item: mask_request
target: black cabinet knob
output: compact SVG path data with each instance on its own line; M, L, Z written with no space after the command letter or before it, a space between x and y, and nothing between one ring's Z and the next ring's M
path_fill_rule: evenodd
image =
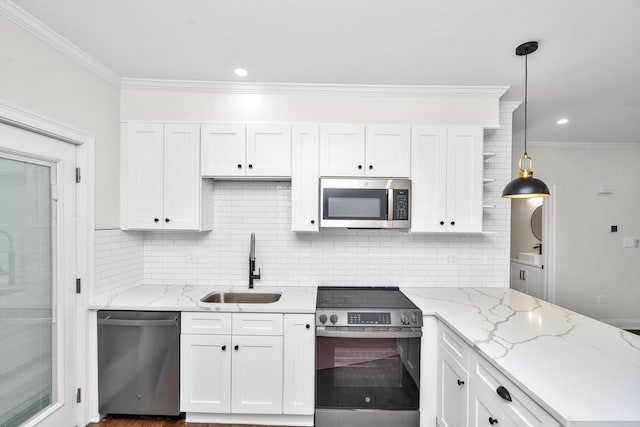
M242 168L242 165L241 164L237 164L237 168L240 169Z
M168 223L170 222L170 219L169 218L165 218L165 222Z
M225 351L226 349L226 345L223 345L221 348L222 351Z
M492 417L489 417L489 422L491 425L498 424L498 420Z
M372 170L373 169L373 165L369 165L369 170Z
M442 226L446 223L444 221L440 221L440 225Z
M358 165L358 169L361 170L362 169L362 165Z
M313 220L310 220L311 225L312 224L315 224L315 220L311 219Z
M451 221L450 223L453 227L455 225L455 221Z
M310 324L307 324L305 325L306 329L310 329Z
M497 394L503 399L511 402L513 400L512 399L509 392L505 387L501 386L499 386L496 390Z
M235 345L234 348L234 350L237 350L235 351L239 350L239 345Z
M154 218L154 222L157 222L155 223L159 222L159 218Z
M254 165L250 164L247 166L251 169L254 167L252 166Z
M457 385L460 386L464 385L465 383L465 382L459 379L457 381Z

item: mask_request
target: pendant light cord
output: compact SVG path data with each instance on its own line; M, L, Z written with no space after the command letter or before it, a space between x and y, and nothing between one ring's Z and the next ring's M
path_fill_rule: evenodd
M528 51L525 55L525 86L524 109L524 155L527 155L527 114L528 82Z

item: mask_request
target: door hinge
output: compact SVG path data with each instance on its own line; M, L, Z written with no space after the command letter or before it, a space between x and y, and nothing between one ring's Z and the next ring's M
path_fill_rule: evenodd
M75 177L76 183L80 183L81 181L81 169L77 167L75 170Z
M78 388L77 390L76 397L76 401L77 403L81 403L81 388Z
M81 280L80 278L76 278L76 294L80 294L81 292Z

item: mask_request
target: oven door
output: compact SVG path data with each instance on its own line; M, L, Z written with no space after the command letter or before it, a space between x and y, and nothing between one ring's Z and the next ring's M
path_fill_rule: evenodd
M363 328L359 332L352 328L347 331L335 330L324 330L318 327L316 341L316 409L339 409L396 410L417 410L419 406L419 371L421 331L409 328L411 332L391 334L387 332L375 332L370 328Z

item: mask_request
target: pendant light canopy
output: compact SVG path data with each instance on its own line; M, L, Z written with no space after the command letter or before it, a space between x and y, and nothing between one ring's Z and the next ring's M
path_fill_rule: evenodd
M549 190L546 184L542 181L533 177L533 161L527 152L527 113L528 69L527 56L538 49L538 42L534 41L530 41L519 45L516 49L516 55L521 56L525 56L525 75L524 122L524 153L519 160L518 164L519 170L518 177L507 184L502 193L502 198L521 198L544 197L549 196Z

